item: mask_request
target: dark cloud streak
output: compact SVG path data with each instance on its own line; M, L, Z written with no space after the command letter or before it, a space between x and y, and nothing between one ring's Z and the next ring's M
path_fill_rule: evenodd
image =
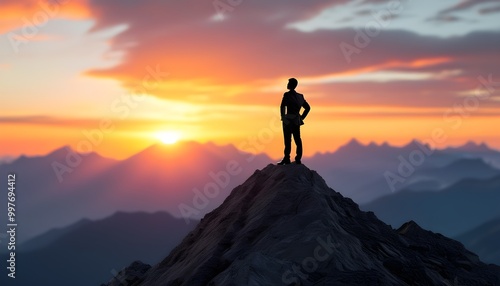
M447 14L455 12L467 10L486 3L494 3L499 1L497 0L463 0L465 1L460 1L459 3L452 6L446 9L440 11L439 14Z

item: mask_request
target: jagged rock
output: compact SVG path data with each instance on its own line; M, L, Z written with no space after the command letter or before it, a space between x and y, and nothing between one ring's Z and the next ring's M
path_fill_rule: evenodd
M141 261L134 261L130 265L118 272L118 274L111 279L107 284L103 284L100 286L132 286L139 285L140 282L142 282L145 274L151 267L149 264L142 263Z
M161 262L147 271L140 285L309 285L500 285L500 267L481 263L477 256L467 250L459 243L443 236L421 229L415 222L408 222L396 231L377 219L373 213L360 211L356 204L328 187L323 179L315 172L302 165L270 166L256 172L245 182L234 189L221 206L205 216L196 228Z

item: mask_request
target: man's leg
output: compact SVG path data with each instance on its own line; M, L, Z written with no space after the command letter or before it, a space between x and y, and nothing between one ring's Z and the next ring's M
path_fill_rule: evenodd
M300 126L298 125L293 125L293 129L292 132L293 136L296 146L296 154L295 161L298 163L302 162L301 161L303 151L302 142L300 134Z
M285 146L284 151L284 156L283 161L290 161L291 145L292 130L291 129L292 125L291 123L287 124L288 125L283 124L284 145Z

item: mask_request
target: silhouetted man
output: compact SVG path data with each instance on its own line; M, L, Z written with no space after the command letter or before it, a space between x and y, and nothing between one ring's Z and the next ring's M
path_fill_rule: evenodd
M283 121L284 149L284 158L277 164L280 165L290 164L291 142L291 137L293 136L296 146L295 164L301 164L302 151L302 141L300 135L300 127L310 110L310 105L305 100L303 95L294 91L298 84L297 79L291 77L288 81L287 88L289 91L284 93L280 107L281 119ZM304 109L303 115L300 115L300 110L302 106Z

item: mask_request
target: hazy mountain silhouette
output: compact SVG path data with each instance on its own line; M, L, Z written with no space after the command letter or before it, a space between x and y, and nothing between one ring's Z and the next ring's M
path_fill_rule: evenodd
M369 202L379 197L394 193L388 185L384 176L384 171L390 171L397 174L397 169L400 164L400 156L406 159L413 150L421 150L426 146L414 140L401 147L390 146L386 143L379 145L372 143L365 145L353 138L349 143L341 147L335 152L331 153L317 154L305 161L308 166L315 169L337 190L345 196L352 198L356 202L361 204ZM434 167L442 167L460 158L460 156L455 154L444 154L439 151L435 151L430 157L426 157L424 164L419 168Z
M269 163L270 158L265 155L259 155L255 156L239 151L233 145L219 146L212 143L201 144L194 142L187 142L174 146L154 145L131 157L105 172L91 183L97 184L111 190L119 190L120 196L115 199L115 203L127 208L130 203L130 199L134 200L135 207L139 209L165 209L177 216L181 216L178 206L180 202L191 206L194 195L193 188L197 188L200 192L204 192L204 187L210 183L218 185L220 191L216 198L210 200L209 205L200 212L199 218L222 202L229 193L244 177L249 175L254 170L253 166ZM241 170L238 175L230 175L226 186L222 187L226 182L218 183L216 178L220 172L227 173L227 165L231 162L236 162ZM224 181L221 175L220 180Z
M439 167L426 167L416 168L413 174L409 177L405 179L405 182L397 185L395 192L405 189L415 191L439 191L461 180L470 178L473 179L485 179L500 175L500 170L495 168L484 162L483 158L463 158L455 161L445 166ZM366 184L358 194L368 197L371 190L386 190L390 194L394 193L390 189L385 177L381 177L374 181Z
M497 217L467 232L456 237L456 239L463 243L467 248L472 250L480 256L483 261L490 263L494 263L500 266L500 249L499 245L500 239L500 217Z
M439 192L433 191L402 191L395 194L384 197L366 205L362 205L362 209L372 211L382 220L394 226L396 226L408 220L414 220L423 227L453 237L463 233L493 218L500 216L500 208L497 206L500 201L500 175L493 178L484 180L474 179L469 179L463 180Z
M62 237L67 234L77 230L83 227L87 224L94 222L88 219L83 219L69 226L58 228L52 229L25 242L20 245L20 249L24 252L28 252L36 250L41 249L50 245L55 242Z
M208 205L196 210L200 213L195 217L200 218L207 212L219 205L233 188L259 166L269 163L271 159L264 155L253 155L239 151L231 145L221 146L210 143L183 142L171 146L161 145L154 145L122 161L117 161L105 158L93 153L83 156L80 164L73 168L71 173L64 173L62 182L59 181L52 167L53 161L65 164L67 155L74 152L68 147L61 148L45 156L33 157L22 156L10 164L0 165L0 173L5 179L7 172L18 172L17 186L19 190L18 199L22 211L17 213L18 222L24 226L18 230L18 241L23 242L52 228L67 226L83 218L97 219L106 217L117 211L167 211L180 217L179 204L183 203L194 208L195 188L202 192L208 183L213 190L214 183L219 190L218 196L209 199ZM219 174L227 171L227 166L232 163L237 164L240 171L237 175L230 175L228 182L218 182L226 177ZM0 204L6 205L7 196L0 196ZM6 222L6 212L1 212L0 218Z
M31 157L21 156L9 164L0 165L0 175L6 179L8 173L13 172L17 174L16 184L18 208L22 210L16 213L16 219L21 226L16 234L18 242L22 242L51 228L69 225L85 217L92 217L85 214L92 211L91 203L86 206L86 213L74 215L74 209L80 204L90 201L99 196L101 190L80 188L80 186L98 176L105 170L115 165L117 161L103 157L95 153L91 153L81 157L79 164L72 165L72 172L64 174L62 182L60 182L52 166L55 161L66 165L66 158L75 153L70 147L65 146L44 156L37 156ZM7 212L1 211L0 216L1 221L7 221ZM0 202L2 206L7 204L7 196L0 196ZM71 163L77 162L70 158Z
M496 285L500 282L500 266L482 264L476 255L466 250L459 242L422 229L414 222L406 223L396 231L377 219L373 213L360 211L356 204L328 187L323 179L315 172L302 165L270 166L257 171L241 185L235 188L221 206L206 215L198 225L165 259L148 270L148 266L136 262L130 267L124 270L121 279L127 285L363 285ZM119 285L115 279L106 285Z
M403 188L408 188L413 190L417 190L417 188L411 186L413 181L417 183L424 180L431 180L439 183L441 189L457 182L461 180L470 178L477 179L488 179L500 175L500 170L497 169L484 162L483 158L474 158L468 159L459 159L446 166L439 168L433 168L421 169L415 172L408 184Z
M450 154L459 154L466 157L478 157L484 159L487 163L492 164L495 168L500 168L500 151L493 149L483 142L484 143L477 143L470 141L465 144L461 146L457 147L450 147L443 149L443 152Z
M449 147L443 150L450 152L454 152L452 151L459 152L466 152L483 153L495 151L491 148L485 143L484 142L480 143L477 143L473 141L469 141L464 144L464 145L456 147Z
M337 151L317 154L305 160L306 165L318 170L328 183L345 196L349 197L360 204L366 204L380 197L392 194L411 185L413 189L423 189L427 188L438 189L464 178L484 178L480 173L473 170L460 170L452 175L453 180L439 178L433 172L442 168L447 169L460 160L480 158L489 164L496 161L497 156L500 163L500 152L490 149L486 152L474 153L474 151L461 151L454 149L432 150L426 145L414 139L404 146L398 147L383 143L379 145L373 142L366 145L361 144L358 140L353 139L346 144L340 147ZM418 152L425 155L422 165L414 166L414 172L405 182L396 184L394 191L390 188L384 175L387 170L398 175L398 169L401 164L402 160L408 162L411 152ZM452 168L446 172L452 173L457 170ZM472 165L468 168L474 168L478 166ZM490 174L490 169L487 174Z
M233 145L221 146L210 143L183 142L172 145L154 145L124 160L117 161L92 153L82 156L82 161L62 176L63 181L59 182L52 166L54 162L66 164L69 155L75 152L68 147L63 147L45 156L31 157L22 156L11 163L0 165L0 172L4 178L10 170L18 173L18 189L23 191L18 193L18 197L24 211L18 213L18 220L24 224L18 231L18 240L22 242L55 227L65 227L83 218L97 219L106 217L117 211L167 211L180 217L179 205L184 204L198 212L194 217L200 218L223 201L233 187L250 175L253 170L272 161L267 155L253 155L239 151ZM383 196L392 194L383 175L386 170L397 172L400 156L406 156L424 145L415 140L402 147L371 143L365 146L354 139L333 153L318 154L303 160L306 165L319 171L328 183L341 193L362 204ZM438 178L437 174L454 177L452 181L463 177L480 177L491 172L491 168L471 158L492 158L500 152L488 149L488 155L474 153L468 148L466 153L455 150L435 150L405 183L397 186L398 191L402 186L420 190L435 190L443 186L443 178ZM203 192L205 187L213 189L214 185L220 188L218 194L199 210L192 201L197 198L196 191ZM225 171L229 162L238 164L242 171L235 176L231 175L228 182L221 182L220 174ZM462 171L446 171L457 160L464 160ZM5 205L6 196L0 196L0 204ZM0 212L0 219L6 220L6 212ZM478 163L468 167L466 162Z
M197 220L188 225L183 219L178 219L165 212L145 213L117 213L105 219L94 221L83 221L63 229L51 231L33 239L18 248L16 255L17 265L17 276L15 280L7 277L6 270L2 270L1 285L44 285L59 286L97 285L111 276L127 265L134 259L140 259L149 263L159 262L161 258L168 254L197 223ZM40 245L40 241L44 241L46 245Z

